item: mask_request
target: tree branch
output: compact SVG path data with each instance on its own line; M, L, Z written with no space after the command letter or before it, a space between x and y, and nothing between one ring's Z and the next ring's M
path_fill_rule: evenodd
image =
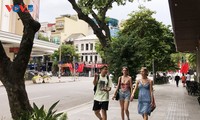
M99 13L104 21L105 21L106 17L106 13L109 8L113 6L112 5L115 0L108 0L108 1L105 6L104 8L100 9L100 12ZM107 43L108 45L111 39L110 30L107 24L107 23L103 25L102 26L105 32L106 36L110 36L109 37L107 40Z
M0 40L0 65L1 67L1 63L6 59L9 59L5 52L5 51L1 42Z
M106 4L104 8L103 6L98 13L100 15L101 19L101 21L99 18L93 10L91 10L91 13L92 15L96 20L100 28L101 28L105 31L106 35L106 36L110 36L110 31L105 20L106 18L106 14L107 10L111 7L113 2L115 2L113 0L109 0ZM111 38L107 39L110 40L110 39Z
M96 20L98 25L99 25L100 28L104 30L106 35L103 35L108 37L108 42L110 39L111 38L107 36L110 36L110 31L108 26L105 20L105 16L104 15L102 20L103 21L101 21L93 10L91 10L91 15L92 13L93 18L95 18L95 20Z
M116 0L108 0L108 1L105 6L106 7L101 8L99 12L99 14L102 16L100 17L104 17L101 19L105 20L107 10L112 6L112 3Z
M24 26L23 34L21 43L20 44L20 48L18 53L16 57L13 61L14 65L14 67L19 68L21 68L21 70L26 70L23 68L26 68L29 60L33 45L33 42L35 34L39 29L40 27L40 23L34 20L30 14L29 12L23 12L19 11L18 14L20 18L21 19ZM23 0L13 0L14 5L19 4L25 5L24 4ZM17 66L21 66L22 67L17 67ZM24 72L20 72L20 73L24 73L25 71Z
M93 29L94 30L94 34L96 34L96 35L99 39L100 42L103 47L106 47L107 45L107 44L104 40L106 36L104 35L102 31L95 23L90 17L89 18L87 14L86 16L78 6L75 0L68 0L71 4L73 8L78 14L79 19L81 19L88 23Z
M22 21L22 22L24 26L29 25L31 26L35 33L40 29L40 23L34 20L29 12L25 12L20 11L18 12L17 13ZM13 4L16 5L20 5L18 4L24 5L24 4L23 0L13 0ZM28 9L24 10L26 11Z
M90 13L91 11L91 14L96 21L99 27L102 28L102 22L98 17L96 13L91 9Z
M5 69L7 69L6 65L7 67L8 63L12 62L10 60L10 59L6 54L2 44L0 40L0 75L3 75L1 74L5 73L6 70ZM1 79L2 81L1 77L4 77L2 76L0 76L0 81ZM6 68L4 69L2 68Z

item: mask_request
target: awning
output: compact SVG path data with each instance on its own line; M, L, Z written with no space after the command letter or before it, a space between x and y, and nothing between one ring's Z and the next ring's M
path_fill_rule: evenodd
M175 42L177 51L184 52L195 52L198 47L200 43L200 0L169 0L169 4L172 22L173 28L173 30L175 34Z
M98 68L98 69L104 66L107 66L107 64L98 63L96 64L86 64L85 67L88 68Z

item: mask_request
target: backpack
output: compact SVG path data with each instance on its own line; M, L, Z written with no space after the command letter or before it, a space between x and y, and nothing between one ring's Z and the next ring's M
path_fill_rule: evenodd
M100 73L97 78L97 84L95 85L93 89L95 95L97 87L97 85L100 77ZM107 74L107 79L109 83L109 76ZM108 83L107 84L108 86Z

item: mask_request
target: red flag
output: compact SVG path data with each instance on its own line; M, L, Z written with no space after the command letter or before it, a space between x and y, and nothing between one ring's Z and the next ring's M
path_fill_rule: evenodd
M180 71L182 73L187 73L189 69L189 65L186 61L186 63L183 63Z

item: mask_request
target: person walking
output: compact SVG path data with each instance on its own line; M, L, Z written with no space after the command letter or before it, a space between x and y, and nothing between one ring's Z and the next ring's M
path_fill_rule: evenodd
M122 73L123 75L118 78L118 84L114 93L114 96L112 97L113 101L116 97L118 91L119 93L119 101L121 109L121 116L122 120L125 120L124 113L126 114L128 120L130 120L129 111L130 95L131 95L132 87L132 79L130 75L129 77L129 72L128 67L122 67Z
M191 77L190 72L188 72L186 76L186 85L187 87L189 83L191 79Z
M107 112L109 104L109 91L110 91L112 86L112 82L109 78L107 74L108 72L108 68L107 66L103 66L100 70L100 74L95 74L95 76L93 82L94 86L97 86L93 88L95 89L95 92L94 97L93 110L95 114L99 120L107 120ZM101 110L101 114L100 112Z
M184 87L185 87L186 79L186 75L185 77L184 73L182 73L182 77L181 78L183 86Z
M178 88L179 84L180 77L177 73L175 77L176 85Z
M133 101L134 95L137 89L138 88L139 88L138 101L138 113L142 115L143 119L144 120L148 120L148 115L152 114L151 113L152 108L154 105L153 98L154 100L153 93L153 81L149 79L148 79L147 75L148 77L148 71L146 67L142 67L140 71L142 77L141 79L136 81L136 84L131 96L131 101Z

